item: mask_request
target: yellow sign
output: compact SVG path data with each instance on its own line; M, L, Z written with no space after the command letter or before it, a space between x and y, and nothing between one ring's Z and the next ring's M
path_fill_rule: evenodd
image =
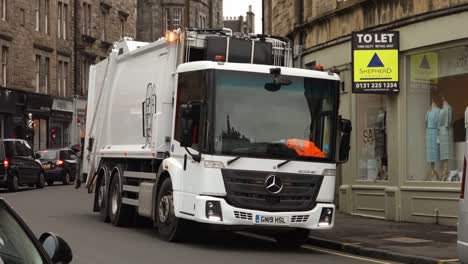
M425 53L417 54L410 56L410 76L412 82L416 82L436 84L438 83L439 67L438 54L434 52L427 52Z
M354 50L354 82L398 82L399 80L398 50L394 49L387 49L385 50Z

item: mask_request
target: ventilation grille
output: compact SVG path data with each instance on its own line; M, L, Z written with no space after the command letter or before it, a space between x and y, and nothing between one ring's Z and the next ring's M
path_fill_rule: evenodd
M235 218L245 220L250 220L254 219L252 217L252 213L241 212L239 211L234 211L235 217Z
M309 215L295 215L297 216L292 216L291 222L294 223L304 223L308 221L309 217Z

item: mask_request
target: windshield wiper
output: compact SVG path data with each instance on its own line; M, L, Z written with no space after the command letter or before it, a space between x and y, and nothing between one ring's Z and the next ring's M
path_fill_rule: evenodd
M299 155L297 155L291 158L286 160L286 161L280 163L275 167L279 168L296 159L301 156Z
M242 156L238 156L234 158L227 161L227 165L229 165L234 162L240 159Z

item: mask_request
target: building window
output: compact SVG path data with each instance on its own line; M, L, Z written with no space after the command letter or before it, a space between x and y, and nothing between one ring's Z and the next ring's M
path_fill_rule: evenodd
M57 13L57 36L60 40L61 39L62 25L62 3L60 2L58 2Z
M44 70L44 89L45 94L48 94L49 92L49 88L50 78L49 74L50 70L50 59L46 57L45 59Z
M68 6L67 4L63 4L62 17L62 36L65 41L67 39L67 35L68 19Z
M40 31L40 0L36 0L35 3L35 29L36 31Z
M358 180L379 181L384 181L388 180L388 165L387 142L387 97L383 95L362 94L357 96L357 116L361 119L357 121L358 131L358 171Z
M1 20L6 21L7 19L7 0L1 0Z
M36 55L35 59L35 63L36 73L35 71L36 92L39 93L40 89L40 83L41 65L41 56L37 55Z
M83 34L87 35L91 35L91 22L92 16L91 9L91 5L87 3L83 3Z
M468 80L468 50L465 46L434 50L406 56L407 74L407 116L407 142L408 164L407 181L426 181L459 182L463 171L464 152L465 144L468 134L468 102L466 98L468 94L466 87Z
M120 18L120 24L121 38L124 38L125 36L125 20L124 18Z
M63 81L62 87L63 91L63 95L65 98L68 94L68 71L69 69L68 62L63 62L63 73L62 71Z
M44 30L46 34L49 34L49 0L45 0L45 4L44 11L45 9L44 16Z
M81 73L82 79L81 77L82 87L82 91L84 96L86 96L88 91L89 75L89 69L92 63L91 60L87 59L88 58L83 58L82 63L81 69L82 75Z
M62 71L63 63L62 61L58 61L57 66L57 92L58 96L62 96Z
M7 85L7 81L8 75L7 77L8 59L8 47L3 46L2 49L2 59L1 57L2 65L2 86L6 87Z
M180 8L174 8L173 11L173 19L172 23L173 25L173 29L177 30L178 29L179 29L181 25L182 15L182 9Z

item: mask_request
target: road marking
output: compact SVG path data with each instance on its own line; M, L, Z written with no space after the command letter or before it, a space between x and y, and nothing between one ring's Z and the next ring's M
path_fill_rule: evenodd
M368 258L360 257L352 255L350 255L329 250L324 250L326 249L319 248L312 246L307 245L303 245L302 248L303 248L320 252L330 254L348 258L356 259L357 260L361 260L374 263L383 264L390 264L393 262L388 262L376 260Z
M308 245L303 245L302 248L310 250L317 251L323 253L330 254L343 257L350 258L358 260L370 262L378 264L390 264L393 262L388 262L371 259L370 258L360 257L343 253L339 253L334 251L324 249ZM235 233L239 233L238 234L253 238L264 240L271 242L276 242L276 240L270 237L265 236L251 233L247 232L240 231ZM438 264L442 264L445 262L441 262ZM450 260L444 260L448 262Z
M443 264L449 262L457 262L460 260L458 259L449 259L447 260L440 260L439 259L438 264Z

